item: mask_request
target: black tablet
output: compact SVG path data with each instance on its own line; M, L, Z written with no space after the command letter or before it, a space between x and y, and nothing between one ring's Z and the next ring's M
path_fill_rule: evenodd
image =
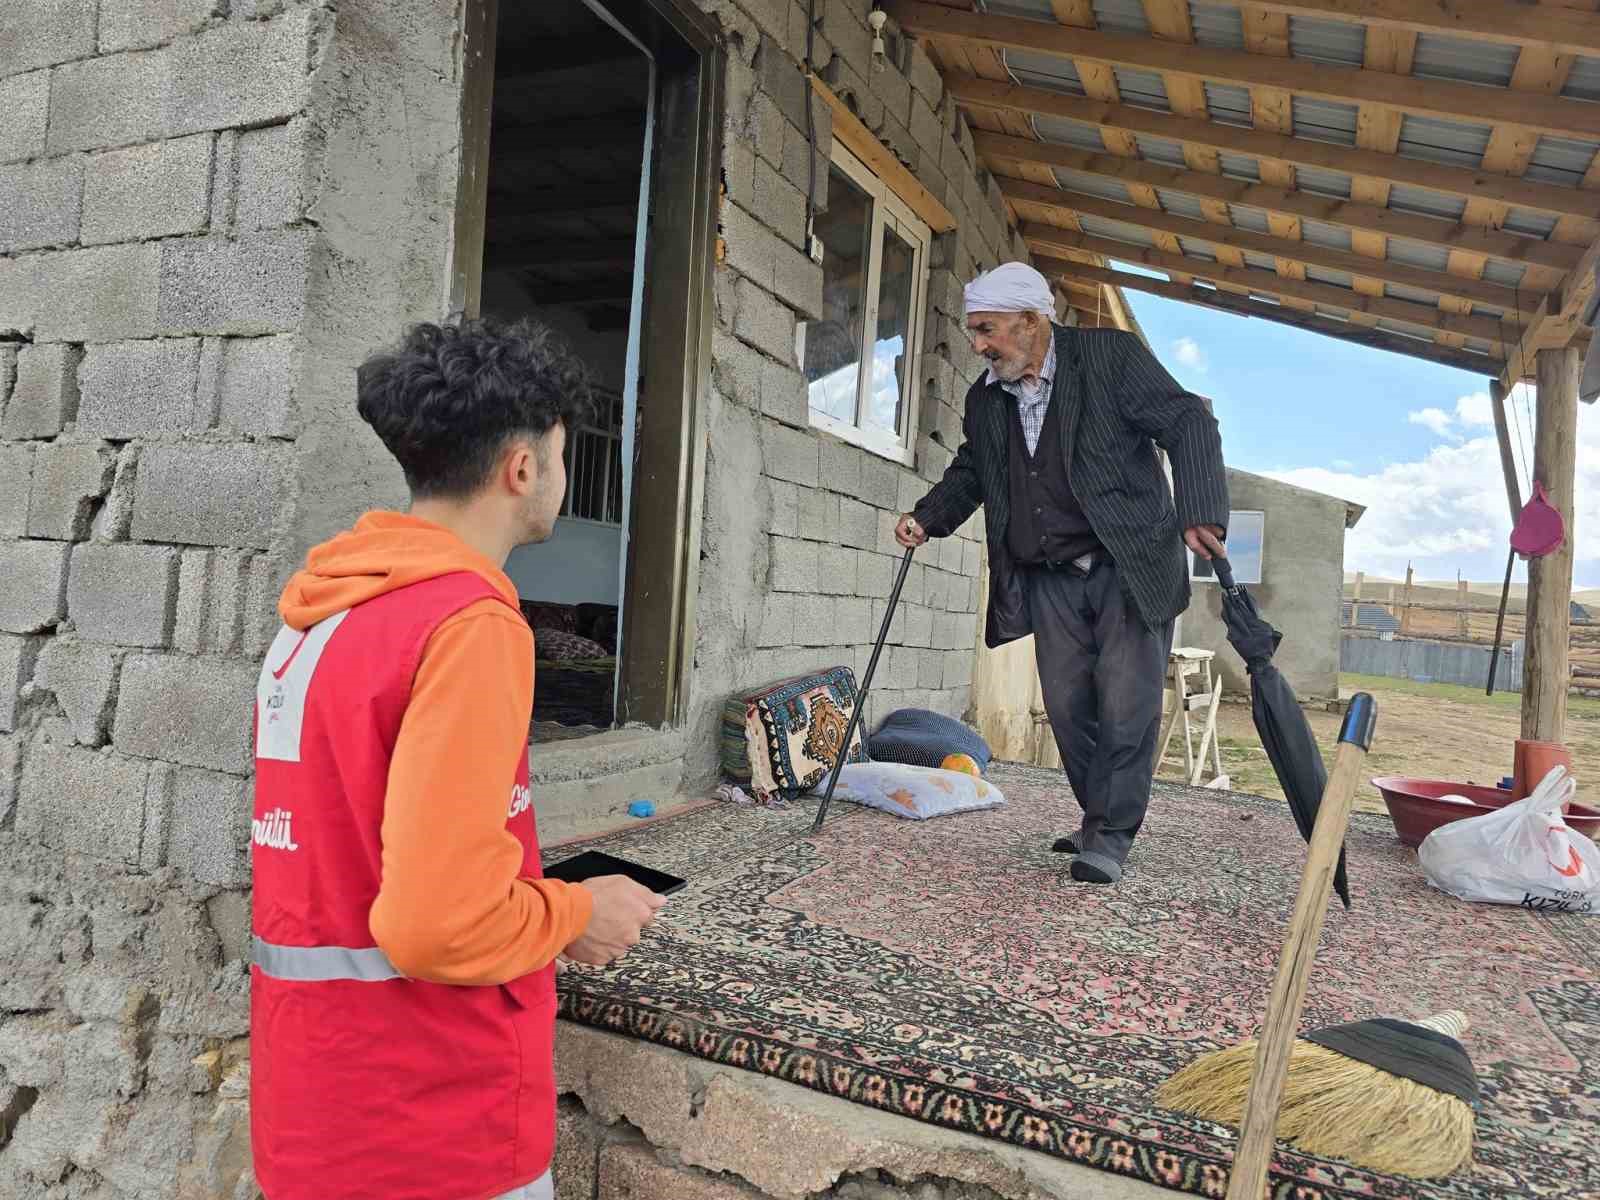
M546 868L544 873L546 877L575 883L601 876L620 875L627 877L659 895L668 895L686 887L686 880L645 866L596 851L587 851Z

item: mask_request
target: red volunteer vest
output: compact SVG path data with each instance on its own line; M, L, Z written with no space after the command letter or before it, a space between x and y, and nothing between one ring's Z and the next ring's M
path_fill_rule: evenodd
M256 793L253 828L252 1143L258 1181L268 1200L484 1200L525 1185L548 1171L554 1141L555 1097L552 1057L555 1003L553 967L500 986L456 987L399 978L370 935L367 918L381 879L381 826L389 764L423 648L439 624L481 598L504 599L481 576L459 572L397 590L330 617L307 631L281 630L268 655L257 686ZM524 845L523 876L542 875L524 754L508 802L508 827Z

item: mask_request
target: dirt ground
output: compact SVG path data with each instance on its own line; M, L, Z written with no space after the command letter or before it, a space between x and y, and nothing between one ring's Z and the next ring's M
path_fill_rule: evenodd
M1364 778L1394 774L1492 786L1499 778L1511 775L1514 743L1520 726L1520 697L1508 693L1486 698L1480 690L1446 685L1419 685L1396 679L1344 675L1340 681L1343 695L1365 690L1374 696L1378 712L1376 734ZM1249 705L1223 703L1218 718L1222 762L1234 790L1281 798L1283 794L1255 731ZM1600 701L1575 696L1570 699L1566 741L1572 753L1580 803L1600 807ZM1308 708L1307 713L1326 761L1331 766L1342 715ZM1183 774L1182 733L1175 735L1159 777L1178 780ZM1386 811L1377 790L1366 783L1356 797L1358 809Z

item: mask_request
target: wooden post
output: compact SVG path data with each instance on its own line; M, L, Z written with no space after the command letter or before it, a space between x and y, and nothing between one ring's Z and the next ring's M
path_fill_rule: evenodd
M1511 442L1506 411L1507 393L1497 378L1490 383L1491 404L1511 520L1514 525L1521 511L1522 504L1513 448Z
M1412 628L1412 609L1414 572L1412 566L1408 564L1403 596L1403 605L1400 618L1400 635L1405 636L1410 636Z
M1470 636L1470 609L1468 580L1458 580L1458 635L1464 638Z
M1537 356L1537 417L1535 429L1534 479L1543 485L1551 505L1560 512L1566 524L1566 538L1554 553L1530 560L1526 620L1525 676L1522 697L1522 735L1524 739L1559 742L1563 739L1570 677L1569 668L1570 609L1573 565L1576 422L1578 409L1577 388L1580 359L1577 347L1538 350Z
M1362 600L1364 587L1364 573L1358 572L1355 580L1354 593L1350 611L1350 618L1348 624L1352 627L1359 626L1360 616L1359 611Z

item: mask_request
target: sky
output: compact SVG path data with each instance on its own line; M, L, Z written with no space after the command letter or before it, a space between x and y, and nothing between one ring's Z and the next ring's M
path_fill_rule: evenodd
M1185 388L1213 399L1228 465L1364 504L1368 511L1346 538L1346 570L1402 580L1409 561L1422 581L1503 581L1510 526L1486 377L1273 324L1130 291L1126 296L1158 357ZM1584 404L1579 412L1576 491L1574 588L1600 587L1600 412ZM1516 389L1509 404L1523 499L1528 499L1535 402L1531 385ZM1525 566L1519 561L1514 579L1525 583Z

